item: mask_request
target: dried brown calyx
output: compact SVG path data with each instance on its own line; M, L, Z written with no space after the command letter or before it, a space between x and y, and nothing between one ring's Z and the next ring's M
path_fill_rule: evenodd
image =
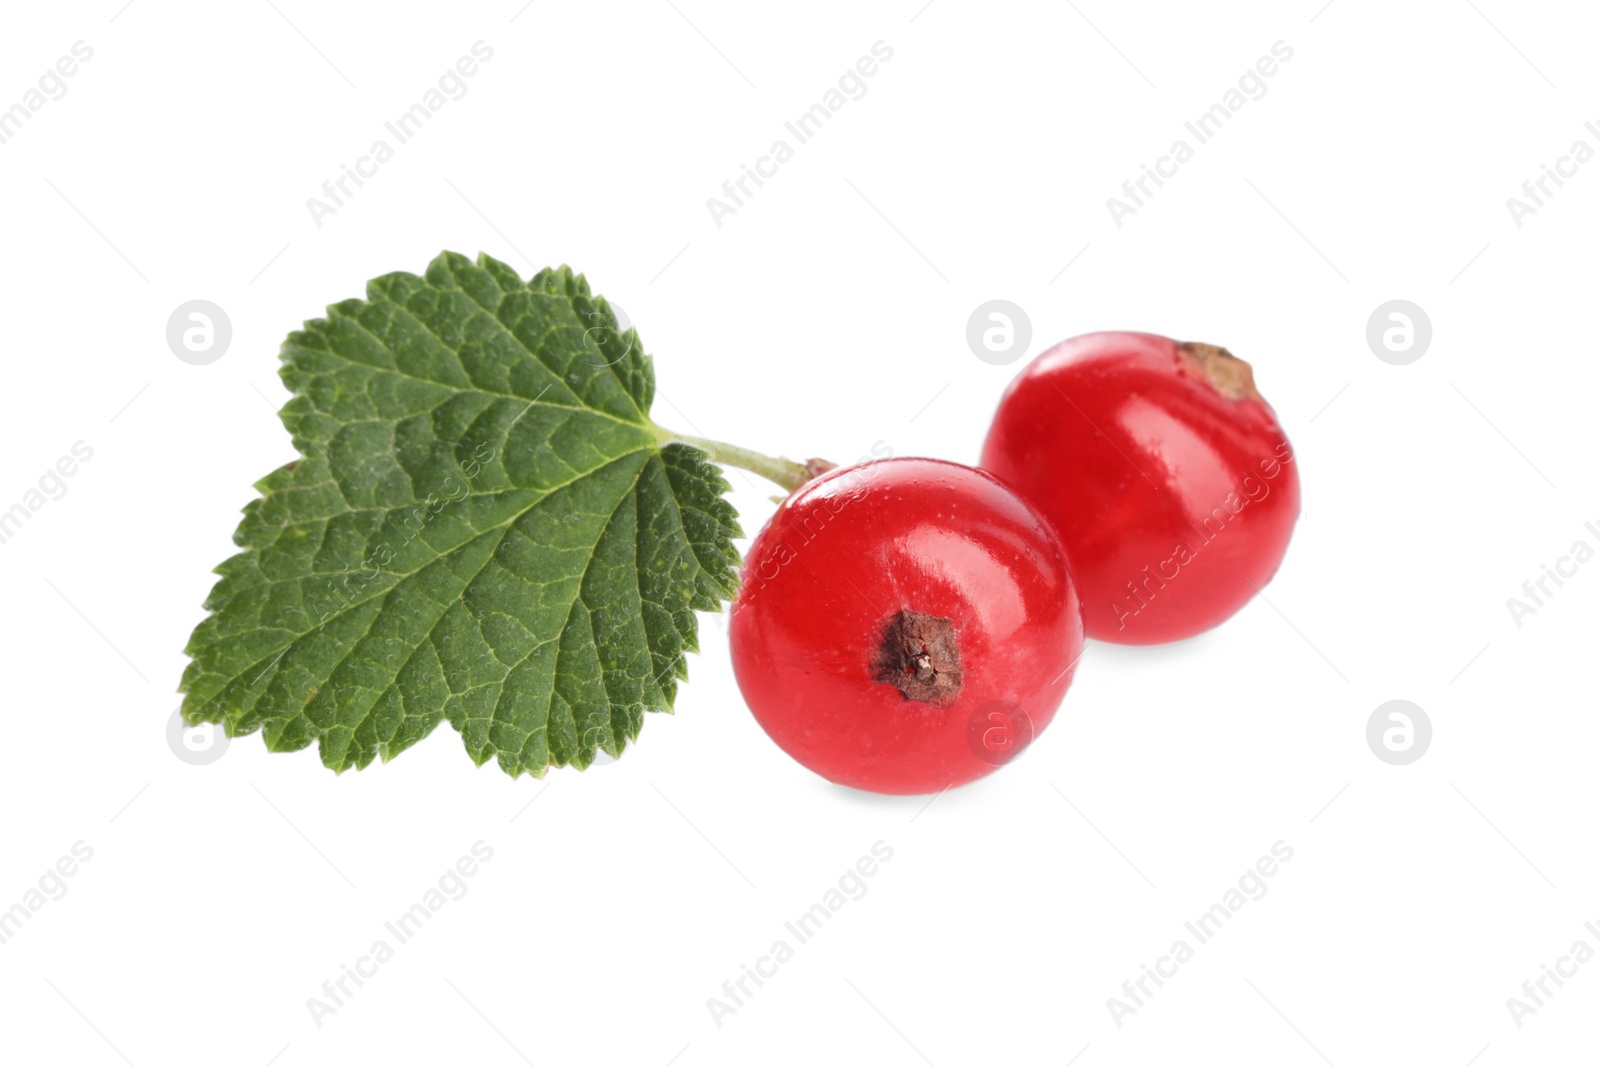
M1265 402L1254 383L1252 369L1249 363L1234 356L1224 348L1196 342L1186 342L1179 345L1181 361L1180 368L1189 375L1207 381L1221 394L1231 400L1250 399L1260 402Z
M963 674L959 650L952 621L904 608L883 622L880 641L874 649L870 666L873 681L895 685L905 698L944 708L954 702L962 690Z

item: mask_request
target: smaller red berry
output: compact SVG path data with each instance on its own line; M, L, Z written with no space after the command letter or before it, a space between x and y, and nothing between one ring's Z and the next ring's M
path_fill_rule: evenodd
M1050 721L1069 684L1084 639L1079 604L1061 544L1040 515L991 475L956 463L897 457L829 471L789 496L750 546L730 625L734 672L755 718L779 746L804 765L833 782L884 793L930 793L983 776L1016 756Z
M1144 645L1182 639L1216 626L1245 605L1278 571L1301 505L1298 472L1285 432L1255 386L1250 366L1221 348L1144 334L1105 332L1070 339L1041 354L1007 387L984 446L981 464L1041 510L1066 546L1084 602L1086 631L1094 639Z

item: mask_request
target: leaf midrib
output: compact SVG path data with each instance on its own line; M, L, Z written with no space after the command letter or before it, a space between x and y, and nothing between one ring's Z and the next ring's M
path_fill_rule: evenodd
M373 600L388 594L438 561L483 537L499 531L502 537L512 525L548 499L552 495L633 455L648 451L659 452L659 446L653 442L617 455L600 466L550 488L526 507L455 545L439 552L431 559L411 571L396 575L396 580L383 589L346 604L333 614L326 616L312 629L298 634L274 648L272 655L264 655L225 680L216 688L218 694L237 681L252 669L273 658L332 621ZM271 580L258 587L268 587L282 583L304 580L309 576L330 577L359 572L355 570L318 571L311 575ZM264 695L278 671L274 669L270 675L263 675L254 685ZM481 566L463 585L463 589L469 587L483 571ZM351 645L352 650L364 636ZM493 559L492 554L483 566Z

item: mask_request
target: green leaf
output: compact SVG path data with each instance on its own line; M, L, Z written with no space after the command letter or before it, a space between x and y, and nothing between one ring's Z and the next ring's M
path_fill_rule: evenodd
M225 562L187 649L183 710L188 723L221 722L231 737L261 730L269 750L290 752L317 742L324 765L338 771L392 758L449 719L480 766L493 756L507 773L542 775L547 765L589 766L599 749L616 756L640 731L644 711L670 711L688 650L697 650L695 610L716 610L735 590L739 530L722 475L699 449L669 439L649 418L654 372L632 329L621 335L610 306L565 266L525 281L500 261L444 253L421 276L398 272L369 282L366 299L341 302L285 340L281 375L294 396L280 414L301 456L260 481L233 539L242 551Z

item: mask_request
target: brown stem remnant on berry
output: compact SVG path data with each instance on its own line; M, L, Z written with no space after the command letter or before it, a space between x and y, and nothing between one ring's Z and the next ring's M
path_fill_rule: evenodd
M1255 387L1252 369L1249 363L1234 356L1224 348L1196 342L1186 342L1178 345L1182 358L1180 369L1191 376L1208 382L1229 400L1250 399L1264 403L1264 399Z
M904 608L884 621L880 643L873 650L870 666L872 680L894 685L904 697L942 708L954 702L962 691L963 673L952 621Z
M808 478L815 478L838 467L839 465L828 460L815 457L807 460L804 465Z

